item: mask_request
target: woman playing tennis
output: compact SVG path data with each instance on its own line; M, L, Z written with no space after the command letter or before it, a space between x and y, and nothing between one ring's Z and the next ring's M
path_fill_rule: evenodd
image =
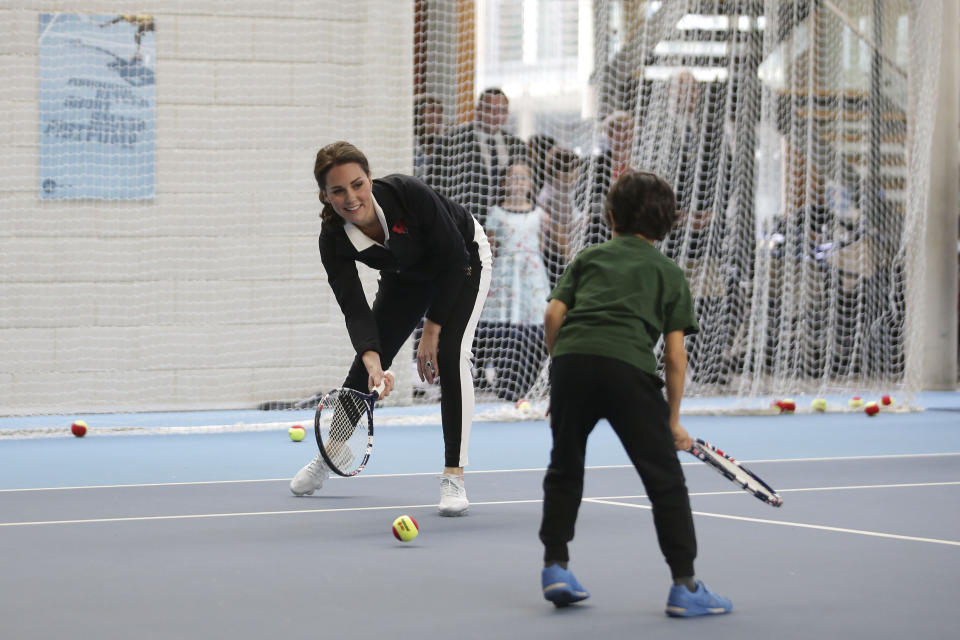
M366 391L386 382L383 398L393 389L393 379L384 373L422 318L424 325L416 356L420 379L432 384L439 377L445 457L441 481L440 516L463 516L468 508L463 476L474 406L474 393L471 369L471 348L478 319L490 285L491 253L484 229L461 207L414 178L398 174L372 180L366 156L352 144L340 141L324 146L317 154L314 171L323 204L319 249L327 278L345 318L346 327L357 355L342 386ZM321 487L329 471L320 454L298 472L289 485L295 495L310 494ZM357 261L380 271L378 291L372 306L368 305L356 268Z

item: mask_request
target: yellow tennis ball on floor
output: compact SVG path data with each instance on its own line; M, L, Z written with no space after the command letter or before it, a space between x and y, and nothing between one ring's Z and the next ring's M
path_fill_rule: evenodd
M828 407L827 401L822 398L817 398L812 401L811 406L814 411L822 413L826 411Z
M848 405L852 408L861 408L864 404L864 400L858 396L854 396L849 400Z
M397 518L393 521L392 528L393 535L399 540L403 542L408 542L416 538L419 532L419 528L415 519L407 515L404 515Z
M295 442L299 442L304 440L306 433L304 428L300 425L294 425L289 428L288 433L291 440Z

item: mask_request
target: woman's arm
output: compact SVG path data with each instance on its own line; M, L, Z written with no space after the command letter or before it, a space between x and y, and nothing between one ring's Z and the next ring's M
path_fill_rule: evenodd
M431 384L440 374L438 359L438 347L441 325L429 319L425 319L424 325L417 352L417 368L421 381L426 381Z
M355 261L348 257L337 254L335 232L321 233L319 241L321 259L328 281L343 314L349 336L356 353L361 355L368 351L379 352L381 348L377 325L365 295L357 270Z

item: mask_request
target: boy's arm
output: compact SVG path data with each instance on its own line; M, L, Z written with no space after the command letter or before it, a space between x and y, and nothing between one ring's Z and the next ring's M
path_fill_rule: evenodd
M559 330L562 324L568 309L567 305L554 297L548 304L544 320L544 336L545 342L548 352L552 355Z
M687 361L687 355L684 343L684 334L682 330L675 330L664 335L665 346L664 351L665 376L666 380L666 392L670 413L670 426L677 450L686 450L690 448L692 441L688 433L679 421L680 404L682 399Z

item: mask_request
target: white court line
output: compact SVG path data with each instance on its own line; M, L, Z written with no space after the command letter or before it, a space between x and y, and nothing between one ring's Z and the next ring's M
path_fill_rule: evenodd
M776 493L791 493L847 490L893 488L927 487L940 486L951 486L960 485L960 481L938 481L934 482L908 483L877 484L869 485L846 485L784 489L778 489ZM689 496L745 495L743 490L731 490L729 491L689 492ZM595 500L647 499L645 494L637 495L605 496L591 498Z
M181 520L213 518L329 513L436 508L436 503L415 505L396 505L361 507L347 507L320 509L309 509L203 514L179 514L159 516L141 516L64 520L17 522L0 523L1 527L127 522L166 520ZM928 541L937 541L931 539L906 537L821 526L792 523L694 511L698 515L801 527L860 533L885 537L899 537L905 539ZM919 487L953 485L960 485L960 481L948 482L916 483L789 489L784 491L819 491L903 487ZM647 505L619 502L624 499L642 499L647 497L642 495L582 498L584 502L588 502L645 509L652 509ZM510 505L542 503L542 498L512 500L473 502L473 506ZM742 491L692 492L691 496L740 495ZM938 541L946 544L954 544L960 546L960 542Z
M252 483L281 482L290 481L290 477L284 478L229 480L151 483L67 486L65 487L41 487L6 489L0 489L0 493L43 491L59 491L93 489L181 486ZM960 452L941 453L897 454L860 456L739 460L742 464L838 461L849 461L883 459L900 459L960 456ZM378 474L363 474L350 478L332 476L330 480L353 480L374 478L418 477L439 475L439 472L415 472L413 473ZM466 475L535 472L546 472L545 467L531 468L488 470L469 470ZM632 465L595 465L585 467L586 470L606 470L633 469ZM702 461L695 460L681 463L681 466L706 467Z
M960 541L946 540L902 535L855 529L810 524L731 515L697 511L692 511L693 514L699 516L775 525L819 530L891 539L955 546L960 547ZM651 506L592 498L586 498L582 501L591 503L651 510Z

